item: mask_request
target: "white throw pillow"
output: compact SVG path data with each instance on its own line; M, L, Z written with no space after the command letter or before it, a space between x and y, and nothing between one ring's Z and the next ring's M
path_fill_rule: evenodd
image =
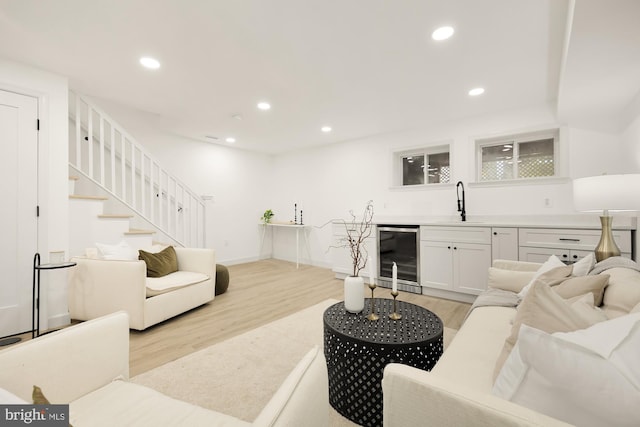
M599 308L594 306L594 298L593 293L590 292L579 297L575 297L571 303L571 308L576 312L582 317L588 320L590 324L594 324L608 320L604 312Z
M572 265L573 267L572 276L585 276L592 270L595 265L596 261L594 253L589 253L589 254L573 264Z
M556 255L551 255L542 265L536 272L532 279L529 282L517 295L522 299L526 296L531 286L536 280L540 276L545 273L555 268L565 266L565 265Z
M0 388L0 404L14 404L18 405L23 404L28 404L30 403L22 399L10 392L2 388Z
M98 249L102 258L106 260L138 260L138 251L130 247L124 240L119 243L115 245L112 245L100 243L96 243L96 246Z
M565 333L548 334L523 324L516 344L494 385L493 394L534 410L575 425L600 427L605 425L626 426L640 426L640 361L637 350L640 346L640 314L632 314L596 324L586 329Z

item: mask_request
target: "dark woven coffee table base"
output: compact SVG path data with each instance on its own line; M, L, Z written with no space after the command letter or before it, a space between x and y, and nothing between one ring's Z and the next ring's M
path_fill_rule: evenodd
M327 363L329 379L329 398L331 406L348 419L364 426L382 426L383 403L381 384L384 367L389 363L401 363L425 370L430 370L441 356L443 349L443 329L441 320L433 313L421 307L408 303L398 302L398 312L404 316L401 320L393 321L387 317L392 310L392 301L384 299L374 299L375 309L380 318L376 321L370 321L365 318L369 314L371 299L365 299L365 311L359 314L347 313L342 302L326 309L324 316L324 350Z

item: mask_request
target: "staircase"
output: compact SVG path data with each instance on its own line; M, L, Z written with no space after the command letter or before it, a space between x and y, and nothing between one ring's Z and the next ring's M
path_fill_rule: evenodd
M84 248L95 247L95 242L113 244L125 239L134 248L149 248L153 241L187 247L205 247L205 208L203 200L177 178L169 173L133 138L119 125L93 104L77 94L70 92L69 101L69 161L70 177L69 186L70 230L70 255L84 254Z

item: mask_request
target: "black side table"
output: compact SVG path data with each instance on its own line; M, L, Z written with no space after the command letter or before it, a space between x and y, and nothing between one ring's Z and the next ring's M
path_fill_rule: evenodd
M425 370L430 370L441 356L443 349L443 325L441 319L431 311L416 305L401 301L397 302L398 311L403 317L399 320L390 320L388 314L392 312L393 301L389 299L374 299L375 312L381 317L376 321L371 321L366 318L371 308L371 300L366 298L364 311L357 314L347 313L342 302L333 305L324 312L324 352L327 363L329 384L329 398L331 406L344 416L352 421L365 426L382 426L383 402L381 384L384 367L389 363L401 363Z
M39 253L34 254L33 269L32 309L32 338L40 337L40 315L39 311L40 307L40 271L45 270L62 269L72 267L77 264L74 262L68 262L53 264L40 264L40 257Z

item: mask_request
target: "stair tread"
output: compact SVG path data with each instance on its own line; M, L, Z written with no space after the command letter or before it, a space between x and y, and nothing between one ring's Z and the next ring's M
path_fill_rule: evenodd
M126 219L133 218L134 216L130 214L102 214L98 215L98 218L107 219Z
M143 234L155 234L155 231L151 230L137 229L131 229L123 234L126 234L124 235Z
M74 181L79 180L79 177L74 175L71 175L67 178L70 180Z
M100 196L80 195L69 195L70 200L71 199L75 199L94 200L109 200L107 199L109 198Z

